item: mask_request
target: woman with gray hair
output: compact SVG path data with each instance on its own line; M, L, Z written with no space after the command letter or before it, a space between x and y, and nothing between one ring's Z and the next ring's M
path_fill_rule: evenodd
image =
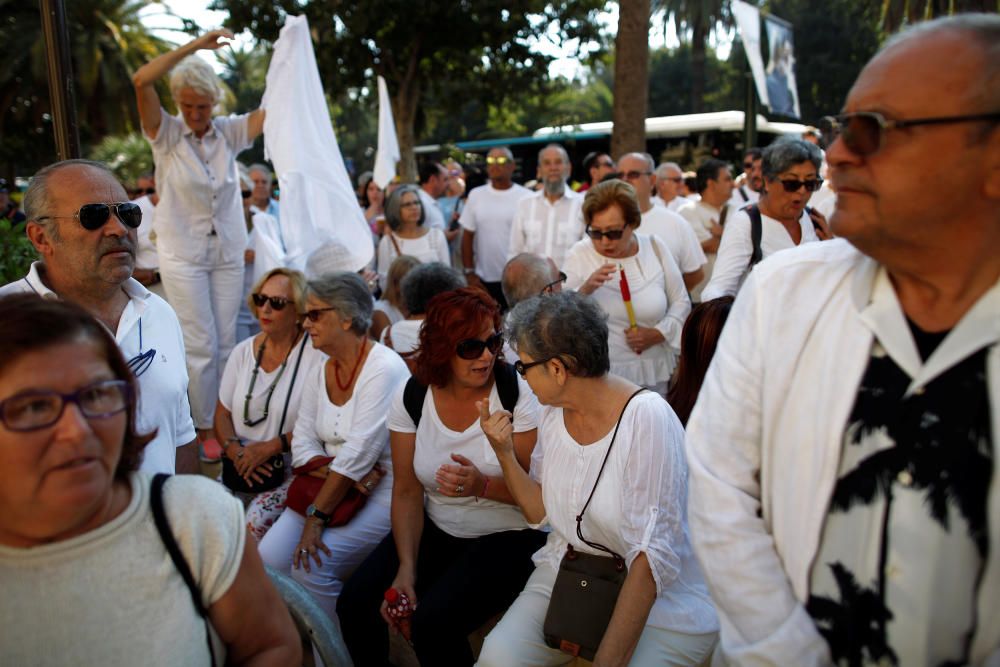
M248 240L242 205L241 186L235 155L250 146L263 129L263 108L243 115L213 117L214 108L222 96L222 86L210 65L193 54L202 49L221 49L234 35L227 30L214 30L139 67L133 77L142 129L153 150L160 199L154 224L163 285L181 323L185 343L191 406L195 425L202 440L210 435L223 366L236 342L237 316L243 296L244 256ZM163 109L154 84L170 73L170 91L179 112L175 117Z
M807 243L832 238L825 217L817 211L807 206L812 193L818 190L824 181L818 176L823 154L815 144L799 139L780 139L763 150L762 168L764 185L758 203L740 210L727 221L721 241L711 279L702 292L701 298L703 302L725 296L735 296L747 274L756 263L778 251Z
M450 266L450 257L447 239L441 229L424 226L426 216L421 203L417 186L409 184L398 188L389 197L385 206L385 216L388 227L378 245L377 254L377 269L379 276L379 284L382 290L386 289L387 272L393 260L400 255L410 255L425 263L440 262Z
M552 596L564 556L583 561L603 557L627 571L609 621L601 629L582 653L596 664L663 665L697 665L709 656L717 638L718 620L690 544L685 510L687 475L683 427L663 398L609 372L608 319L595 300L575 292L560 292L520 302L508 315L507 334L520 359L514 366L543 405L529 474L516 462L509 414L479 401L480 424L498 458L506 484L530 525L546 521L551 528L545 546L534 554L535 569L523 591L485 641L478 665L487 667L566 664L569 657L558 648L568 636L552 638L550 626L556 629L568 602ZM592 611L593 600L576 607L577 615Z
M301 474L324 480L303 514L292 507L294 488L289 491L288 506L258 546L263 560L276 569L288 573L310 590L322 608L335 620L336 601L345 580L389 531L392 478L386 410L398 386L408 377L407 367L398 355L367 337L373 309L372 297L364 280L353 272L330 273L308 282L304 327L315 347L330 357L307 379L292 440L292 466ZM368 497L367 502L343 525L328 527L336 509L353 488Z

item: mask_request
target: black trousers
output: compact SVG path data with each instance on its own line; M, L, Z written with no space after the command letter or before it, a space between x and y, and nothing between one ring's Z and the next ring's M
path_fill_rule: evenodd
M413 647L421 665L425 667L472 666L475 661L467 636L509 606L521 591L534 568L530 556L545 543L546 533L530 529L495 533L476 538L456 538L440 530L426 515L418 553L416 584L417 608L411 620ZM362 564L346 584L339 598L337 611L346 645L356 667L383 667L388 665L388 629L379 612L384 593L396 576L399 564L395 543L391 532Z

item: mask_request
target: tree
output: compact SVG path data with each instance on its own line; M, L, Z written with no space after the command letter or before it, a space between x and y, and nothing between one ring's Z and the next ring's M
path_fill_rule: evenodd
M274 41L287 14L304 14L310 22L320 75L328 90L340 91L374 85L374 75L383 75L389 87L402 157L402 173L408 178L415 176L414 144L422 127L421 107L433 92L445 90L447 85L458 84L462 94L438 98L441 112L456 112L471 99L501 104L510 96L544 88L550 57L533 51L530 41L554 34L561 40L578 39L584 45L599 36L599 28L592 16L606 4L604 0L483 0L455 2L451 0L428 0L417 5L399 0L373 0L363 3L345 0L281 0L263 5L255 0L216 0L211 7L231 12L226 25L237 32L248 28L259 40Z
M693 113L701 113L704 108L705 84L705 63L709 36L720 26L727 26L733 24L728 5L724 0L656 0L653 6L653 12L663 11L664 21L673 21L678 37L683 41L688 41L692 48L692 57L691 100Z
M611 140L611 151L613 156L621 156L628 152L645 150L645 124L647 105L649 47L648 36L650 25L650 0L626 0L619 2L619 19L615 45L613 128Z

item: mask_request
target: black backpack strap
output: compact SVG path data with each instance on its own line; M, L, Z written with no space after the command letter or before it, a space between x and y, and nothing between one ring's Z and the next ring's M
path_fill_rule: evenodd
M745 208L751 223L751 239L753 248L749 264L751 269L762 260L761 237L762 239L762 220L760 210L756 204Z
M519 387L516 372L512 365L503 360L498 358L495 363L494 368L495 380L500 401L504 409L512 414L519 398Z
M424 402L427 393L428 387L422 384L414 377L410 377L405 386L403 396L403 402L406 410L414 424L415 428L419 426Z
M175 566L185 583L191 595L196 611L204 619L206 626L206 637L212 666L216 664L214 649L209 628L209 620L208 611L202 603L200 590L170 528L164 507L163 498L163 487L170 475L159 473L154 476L150 489L150 506L156 528L163 543Z
M812 216L815 211L815 209L809 206L805 206L805 211L810 218L810 220L815 231L818 233L823 231L822 227L820 226Z

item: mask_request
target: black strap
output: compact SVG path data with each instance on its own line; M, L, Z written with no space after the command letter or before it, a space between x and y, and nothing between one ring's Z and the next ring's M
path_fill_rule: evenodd
M762 251L761 247L762 231L762 220L759 206L755 205L751 205L744 209L748 214L751 224L751 230L752 252L748 268L752 269L754 266L762 260Z
M578 538L584 543L593 548L608 553L613 557L620 567L624 566L624 558L609 548L601 544L589 541L582 535L582 520L586 511L593 497L600 479L603 473L623 417L628 405L634 397L646 389L640 388L630 396L623 407L618 419L610 442L600 469L589 496L582 510L576 517L576 530ZM572 552L572 546L568 544L568 550Z
M504 409L512 414L519 398L519 387L514 367L501 359L496 359L494 366L494 376L500 401ZM422 384L414 377L410 377L404 388L403 399L404 406L415 427L419 427L423 404L425 400L428 387Z
M286 418L289 406L291 394L294 390L295 384L299 370L301 361L307 341L308 336L304 333L302 340L287 393L282 415L279 425L278 433L279 437L283 434L283 428Z
M420 383L416 378L411 376L405 385L403 397L404 406L415 426L418 427L421 418L422 408L428 388L427 386Z
M749 198L743 186L742 185L738 187L738 190L744 202L749 202Z
M214 649L211 638L208 611L202 603L200 591L188 564L181 551L170 528L164 507L163 498L163 487L170 475L159 473L153 477L150 489L150 505L155 524L160 537L177 570L184 581L191 595L196 611L204 619L206 628L206 638L212 665L216 664Z

